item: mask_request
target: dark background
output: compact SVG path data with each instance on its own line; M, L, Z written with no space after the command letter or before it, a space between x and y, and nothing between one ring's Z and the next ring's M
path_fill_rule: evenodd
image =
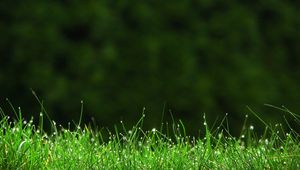
M175 118L183 120L190 134L195 134L198 128L203 126L203 112L211 122L229 113L229 121L233 131L238 133L245 116L249 112L245 106L248 105L256 111L267 121L281 121L283 113L269 108L262 104L269 103L279 106L284 105L293 111L300 112L300 68L300 1L288 0L232 1L210 0L201 0L127 1L110 0L70 1L21 1L1 0L0 8L0 104L9 115L11 112L4 98L9 98L16 107L21 106L25 117L37 116L41 108L29 89L32 88L43 101L51 118L63 124L72 120L78 121L80 113L80 101L84 100L84 122L90 122L93 116L97 125L110 127L123 119L129 127L140 118L144 106L146 115L145 124L146 128L158 127L161 121L162 113L165 107L166 120L170 120L169 110L171 110Z

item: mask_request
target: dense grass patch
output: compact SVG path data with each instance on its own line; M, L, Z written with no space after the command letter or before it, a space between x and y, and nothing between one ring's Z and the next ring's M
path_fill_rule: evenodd
M169 126L164 125L159 129L154 129L147 131L142 130L144 115L131 130L127 130L122 122L120 128L116 128L112 131L106 130L94 130L90 127L84 125L76 124L76 129L65 128L51 121L52 127L52 132L48 134L43 129L44 114L40 113L40 119L37 126L32 118L27 122L22 116L21 111L15 114L17 118L13 120L1 111L0 132L0 169L300 169L300 155L299 136L298 132L290 127L289 131L284 130L280 124L272 126L262 120L266 127L265 132L261 135L256 135L254 126L247 124L246 119L240 136L236 137L231 136L227 130L223 126L224 119L219 126L214 129L210 129L206 123L205 116L203 122L203 128L204 136L197 138L188 136L185 131L183 123L180 121ZM299 123L299 116L286 109L282 109L287 112ZM104 133L109 133L109 140L104 139Z

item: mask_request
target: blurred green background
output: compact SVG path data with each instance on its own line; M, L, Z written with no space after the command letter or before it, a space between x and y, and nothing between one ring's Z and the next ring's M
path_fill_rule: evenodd
M84 122L90 122L92 117L99 126L111 126L122 120L130 126L140 118L144 106L146 115L145 126L149 128L160 126L163 109L167 120L170 118L169 109L176 119L182 119L190 133L196 133L198 128L203 126L203 112L211 122L229 112L229 122L235 132L244 120L244 115L249 112L245 106L248 105L269 121L276 121L282 119L282 114L262 105L268 103L279 106L284 105L295 112L300 111L300 68L300 1L269 0L245 1L198 0L132 1L105 0L73 1L19 1L1 0L0 5L0 105L8 110L5 98L9 98L16 106L20 106L26 116L37 115L40 109L29 88L33 88L44 102L45 106L52 118L63 124L72 120L78 120L80 113L80 101L84 100Z

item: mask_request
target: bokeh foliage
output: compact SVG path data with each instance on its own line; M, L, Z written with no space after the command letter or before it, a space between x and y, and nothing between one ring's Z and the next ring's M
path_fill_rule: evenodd
M17 2L2 0L0 4L0 78L1 104L7 96L31 114L37 112L39 106L33 106L36 102L29 89L34 89L45 102L46 107L53 119L68 120L78 118L80 110L80 100L85 100L85 117L94 117L97 122L103 125L108 125L123 119L136 121L145 106L149 121L148 126L159 125L164 103L166 103L166 111L170 108L175 116L184 120L194 129L199 126L204 112L213 119L218 115L228 112L233 120L239 122L243 119L242 113L247 112L246 105L253 107L270 117L271 111L262 106L265 103L284 105L296 111L300 109L300 85L300 21L299 2L279 0L243 1L198 0L182 1L113 1L109 0L73 1L23 1Z

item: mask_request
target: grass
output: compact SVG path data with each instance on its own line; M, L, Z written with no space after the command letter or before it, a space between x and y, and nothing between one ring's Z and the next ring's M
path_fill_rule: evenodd
M164 124L160 130L154 129L147 131L142 130L144 114L133 128L129 130L121 122L121 128L115 128L113 132L106 130L93 130L90 126L80 125L81 121L76 125L76 129L65 128L51 121L52 127L51 133L47 133L43 130L44 118L45 113L41 113L37 126L32 118L27 122L22 116L20 108L19 111L15 111L16 117L14 120L5 115L1 109L0 132L0 169L111 169L300 169L300 157L299 136L298 132L292 129L287 121L286 124L290 127L287 131L279 124L272 126L261 120L265 125L265 132L261 135L255 134L255 128L251 125L247 125L247 115L240 136L233 138L223 125L226 120L226 116L219 126L213 130L208 127L204 116L203 125L203 132L206 134L201 138L197 138L191 137L186 134L184 126L182 122L174 123L169 127ZM288 113L299 123L299 116L284 108L278 108ZM103 134L107 132L110 138L106 141ZM259 117L253 112L255 116Z

